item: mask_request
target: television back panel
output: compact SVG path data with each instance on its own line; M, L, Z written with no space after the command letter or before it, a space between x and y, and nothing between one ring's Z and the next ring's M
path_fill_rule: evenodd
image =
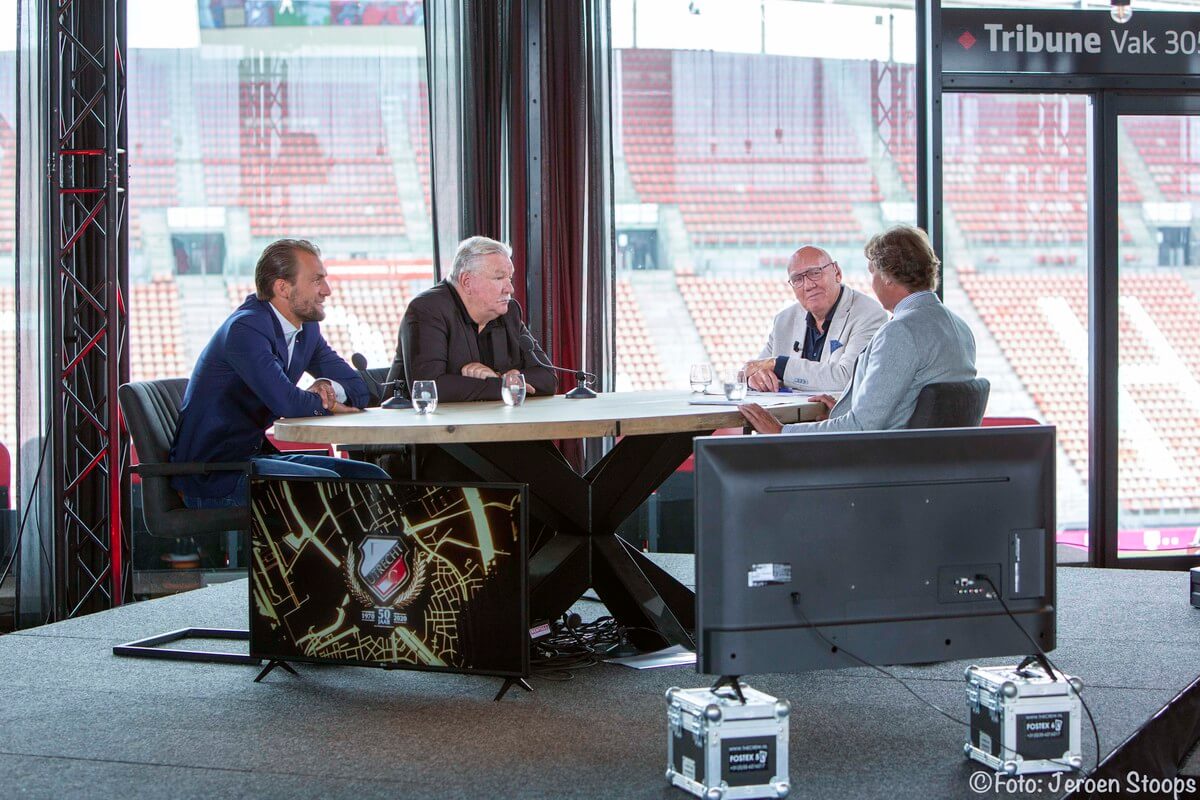
M436 485L395 482L257 478L251 481L251 654L263 658L515 676L529 675L528 610L526 587L526 488L517 484Z
M701 671L719 674L745 674L856 665L858 661L832 649L837 646L875 664L1023 654L1034 649L994 598L984 574L1001 590L1003 599L1045 650L1054 648L1054 428L1024 427L709 438L696 440L698 629Z

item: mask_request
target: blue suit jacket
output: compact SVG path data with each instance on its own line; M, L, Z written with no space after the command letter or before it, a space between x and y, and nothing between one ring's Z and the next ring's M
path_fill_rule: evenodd
M287 345L279 322L268 303L251 295L218 329L198 359L185 394L170 460L180 462L240 462L263 451L265 430L278 418L327 415L317 394L299 389L296 383L303 372L333 380L344 386L348 404L363 408L369 399L366 384L356 371L329 347L315 322L305 323L296 335L291 364L287 365ZM173 479L172 485L187 496L222 497L232 492L239 477L238 473L222 472L198 476L180 476Z

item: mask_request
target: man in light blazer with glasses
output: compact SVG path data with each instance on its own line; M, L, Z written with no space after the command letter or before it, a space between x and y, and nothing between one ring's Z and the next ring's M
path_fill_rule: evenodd
M775 316L766 344L757 358L746 365L747 381L751 389L772 392L785 388L800 391L842 391L850 381L855 360L888 317L877 300L842 284L841 266L824 250L814 246L803 246L788 261L787 281L798 301Z
M828 410L828 417L822 421L784 425L768 411L756 404L739 405L739 410L756 432L801 434L841 431L871 431L903 428L913 414L920 391L930 383L970 381L976 377L976 341L968 325L941 302L936 293L940 263L924 230L909 226L897 226L872 238L865 249L873 289L882 306L894 315L876 333L854 365L852 382L839 400L825 393L816 397Z

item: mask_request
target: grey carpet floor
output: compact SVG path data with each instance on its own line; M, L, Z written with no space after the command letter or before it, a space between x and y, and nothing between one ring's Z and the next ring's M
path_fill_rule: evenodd
M605 664L578 671L568 681L534 680L535 693L514 691L501 703L492 702L498 679L440 674L299 665L299 678L277 671L257 685L253 667L137 660L112 657L113 644L186 625L245 626L248 585L238 581L0 637L0 797L683 798L663 781L666 758L665 689L711 682L688 667L640 671ZM968 780L979 766L961 757L966 730L924 706L895 681L866 669L752 677L749 684L793 703L790 762L794 798L972 798ZM1196 676L1200 659L1200 612L1188 606L1186 573L1073 569L1059 570L1059 666L1082 680L1107 753ZM961 718L965 716L962 662L895 669L914 692ZM690 557L663 558L668 568L690 583ZM1085 724L1084 762L1095 764L1095 747ZM602 612L597 603L581 602L577 608L589 617ZM990 796L1052 796L1045 781L1042 792Z

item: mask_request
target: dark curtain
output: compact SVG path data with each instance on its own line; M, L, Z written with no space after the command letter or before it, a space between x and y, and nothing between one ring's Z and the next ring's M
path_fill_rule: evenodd
M512 244L518 296L529 324L555 363L569 369L585 369L600 376L598 390L613 388L614 310L611 131L609 123L611 55L609 44L608 0L426 0L435 250L443 274L448 270L457 241L480 233ZM563 392L574 387L573 376L560 375Z
M560 365L573 369L583 368L603 376L600 388L611 389L613 341L612 208L612 175L609 78L611 57L609 48L607 2L603 0L579 0L575 2L546 2L543 6L543 62L541 71L543 92L542 136L543 170L541 183L543 218L542 255L543 305L547 344ZM565 375L564 390L574 386L574 379Z
M608 0L426 0L435 244L435 259L445 274L458 241L476 233L507 241L513 246L517 291L529 324L555 363L570 369L584 368L600 376L599 389L612 389L614 352L612 182ZM574 377L562 375L564 391L574 387Z
M470 0L463 5L465 22L462 52L463 75L462 154L463 169L460 177L461 219L461 239L478 234L503 241L507 234L503 222L506 199L503 182L507 143L504 127L506 120L505 110L510 59L507 30L509 0Z
M459 176L463 168L460 149L463 138L463 77L461 40L465 35L461 0L425 0L425 21L428 111L430 123L430 157L434 276L436 280L449 272L457 242L463 237Z
M458 242L472 235L483 235L514 244L514 261L517 271L517 299L524 304L523 277L523 247L518 248L509 217L512 143L523 141L508 129L512 123L513 83L519 85L519 71L513 65L520 56L520 39L514 36L513 22L520 0L425 0L431 171L431 186L436 276L448 274Z

